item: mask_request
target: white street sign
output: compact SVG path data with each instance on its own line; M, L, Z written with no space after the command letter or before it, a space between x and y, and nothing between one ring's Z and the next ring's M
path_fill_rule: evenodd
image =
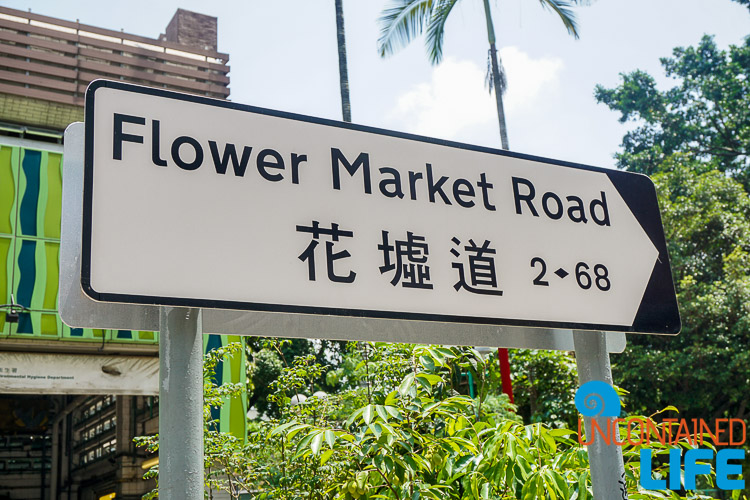
M99 301L381 318L667 333L677 333L680 324L654 188L647 177L290 114L114 82L98 81L87 92L82 277L83 290Z
M0 373L0 391L4 394L110 394L135 395L158 395L159 359L155 356L99 355L55 354L20 352L0 352L0 365L6 370Z

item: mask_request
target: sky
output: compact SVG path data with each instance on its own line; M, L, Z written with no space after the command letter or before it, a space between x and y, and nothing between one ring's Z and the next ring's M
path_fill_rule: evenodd
M533 0L491 0L497 43L509 79L505 101L510 149L524 153L602 167L613 167L623 135L634 124L619 124L619 114L594 100L595 85L614 87L622 74L641 68L654 76L663 90L676 84L664 76L659 59L671 55L673 47L695 45L705 33L713 35L721 48L740 43L750 32L750 14L746 8L729 0L594 0L575 9L580 33L578 41L568 35L558 17ZM157 0L102 1L98 0L2 0L4 6L154 38L164 31L177 7L218 17L218 50L230 54L231 101L331 119L341 119L334 0ZM388 1L344 0L344 9L353 123L498 148L500 143L494 98L484 86L488 47L482 1L462 0L446 25L443 62L435 67L428 62L422 36L389 58L382 59L377 52L378 16Z

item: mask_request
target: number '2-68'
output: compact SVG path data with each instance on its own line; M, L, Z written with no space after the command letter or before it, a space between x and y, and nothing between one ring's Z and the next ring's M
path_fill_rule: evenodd
M576 281L579 287L585 290L591 289L592 285L602 291L608 291L611 287L608 268L602 264L595 264L593 267L593 277L591 273L592 269L586 262L578 262L575 267L575 275ZM533 257L530 264L532 268L539 268L539 273L533 281L533 285L544 286L549 286L549 281L544 279L547 269L546 261L539 257ZM563 278L568 275L561 269L564 274L554 273Z

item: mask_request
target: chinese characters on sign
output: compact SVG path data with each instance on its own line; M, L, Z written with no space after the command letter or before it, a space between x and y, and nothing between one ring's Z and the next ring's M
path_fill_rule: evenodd
M341 283L353 283L357 273L351 271L345 275L337 275L334 270L334 262L351 256L347 250L334 253L334 243L339 241L340 237L353 237L353 231L340 230L338 224L333 223L330 229L321 228L318 221L312 221L312 226L309 227L297 225L296 231L310 233L313 239L305 250L298 258L303 261L307 261L308 265L308 279L311 281L316 281L315 250L318 245L321 236L326 236L330 237L331 241L326 241L326 251L327 275L330 281Z
M405 240L391 240L390 231L381 230L381 242L377 247L382 257L382 265L378 268L381 274L390 274L390 285L411 288L432 290L434 286L431 282L429 259L429 246L426 238L407 230ZM472 238L464 247L456 236L450 240L455 245L449 252L458 260L452 263L452 267L457 273L457 280L453 287L457 292L463 290L471 293L489 295L502 296L503 292L498 287L498 279L495 267L496 250L490 246L491 242L487 240L479 247ZM335 283L354 283L357 273L352 270L341 276L334 271L334 262L352 256L347 249L334 252L334 246L342 237L354 238L353 231L343 230L338 223L331 223L330 228L322 227L319 221L313 220L310 226L297 225L295 231L312 234L312 239L307 247L297 258L301 261L307 263L309 281L317 281L315 258L315 252L321 237L327 237L331 240L326 242L326 266L328 279Z
M381 274L395 270L391 284L396 287L400 280L403 287L414 288L432 289L433 285L429 283L430 277L430 269L427 262L429 252L425 237L416 235L412 232L408 231L406 241L395 240L394 245L389 244L389 231L382 231L382 242L377 248L383 252L383 265L379 267ZM391 261L391 254L395 252L395 262Z
M498 289L497 277L495 269L495 262L492 256L496 254L496 250L490 247L490 240L485 240L481 247L477 246L473 239L469 239L469 244L463 248L469 254L474 254L468 256L469 272L471 284L466 283L466 276L463 262L453 262L452 267L458 271L459 276L459 280L453 287L458 291L461 287L472 293L502 296L503 291ZM450 252L457 258L461 257L460 251L453 247ZM460 246L461 242L455 237L451 240L456 246Z

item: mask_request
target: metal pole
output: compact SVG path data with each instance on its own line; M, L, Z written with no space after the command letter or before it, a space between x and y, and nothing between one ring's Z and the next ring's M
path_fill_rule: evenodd
M503 393L508 395L510 403L514 403L512 384L509 361L509 352L507 348L499 348L497 352L499 365L501 374L501 384Z
M624 500L628 498L626 486L624 465L621 448L614 443L607 445L600 439L596 439L587 447L591 472L593 492L595 500ZM584 331L574 330L573 335L578 375L580 385L593 380L603 381L612 384L612 373L606 343L606 336L604 332ZM591 417L584 417L587 440L592 436ZM600 428L607 429L607 417L595 417Z
M203 499L204 484L203 447L203 430L202 315L200 309L173 307L160 307L160 327L159 352L160 357L159 390L159 497L165 500L196 500Z
M50 499L54 499L58 498L57 491L58 493L59 469L59 459L60 451L59 449L60 445L59 441L60 423L60 419L57 418L53 421L52 428L51 474L50 485Z

